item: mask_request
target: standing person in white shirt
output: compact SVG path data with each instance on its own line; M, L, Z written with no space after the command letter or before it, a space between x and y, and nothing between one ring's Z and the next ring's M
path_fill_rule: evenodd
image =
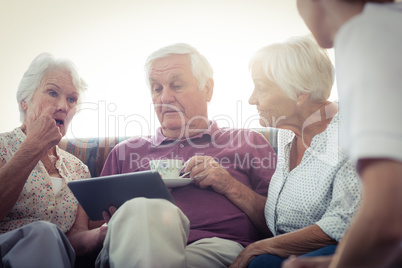
M402 118L401 102L402 94L402 4L395 1L298 0L297 4L300 14L321 46L327 48L334 47L340 102L340 110L346 119L341 140L358 170L364 189L362 206L350 229L342 240L333 258L293 259L288 261L284 267L401 267L402 217Z

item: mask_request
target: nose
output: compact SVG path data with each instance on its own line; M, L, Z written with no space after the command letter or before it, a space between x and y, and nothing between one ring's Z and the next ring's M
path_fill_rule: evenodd
M250 105L256 105L258 100L256 94L256 90L254 89L250 97L248 102L249 102Z
M57 109L57 111L61 111L65 112L68 111L69 107L69 105L67 99L63 98L59 98L56 105Z
M175 102L175 92L171 89L167 87L163 89L161 96L161 101L163 104L167 104Z

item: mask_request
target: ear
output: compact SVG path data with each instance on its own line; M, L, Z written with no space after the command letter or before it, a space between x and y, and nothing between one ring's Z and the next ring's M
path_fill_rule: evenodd
M25 102L24 100L20 102L21 107L23 111L26 111L28 107L26 101Z
M300 105L304 104L310 97L310 93L300 93L297 98L297 104Z
M211 77L207 82L204 89L206 91L207 101L210 102L212 98L214 85L214 81Z

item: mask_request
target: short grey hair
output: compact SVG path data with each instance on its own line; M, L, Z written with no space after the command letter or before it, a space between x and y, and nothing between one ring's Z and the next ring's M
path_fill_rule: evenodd
M206 58L196 49L189 44L181 43L177 43L159 49L148 56L145 63L144 67L146 78L147 85L150 87L149 80L149 76L151 69L152 64L157 60L165 58L174 55L188 55L191 63L191 69L192 73L198 82L198 89L201 90L205 87L206 84L209 79L213 79L213 71L212 67Z
M17 94L17 99L19 107L20 113L20 121L24 123L25 116L25 112L20 105L21 101L30 102L35 92L38 88L45 74L51 70L58 68L68 71L72 77L72 81L78 92L79 96L78 103L80 103L82 99L82 94L88 87L85 81L81 78L75 65L71 60L65 59L59 59L50 54L45 52L38 55L35 58L29 66L22 78L18 87Z
M301 93L310 93L310 100L325 101L329 99L334 81L334 68L329 58L326 50L322 48L309 36L299 36L293 37L282 43L276 43L262 48L253 55L249 63L249 70L257 63L262 64L263 71L267 79L273 82L277 85L291 98L296 100Z

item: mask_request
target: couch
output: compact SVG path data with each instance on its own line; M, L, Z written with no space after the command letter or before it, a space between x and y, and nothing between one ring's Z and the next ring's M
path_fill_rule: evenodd
M59 147L74 155L87 165L91 173L91 177L98 177L102 170L104 164L110 151L119 143L131 137L115 137L95 138L75 138L69 139L65 138L60 142ZM271 145L276 153L277 149L277 135L278 129L274 128L253 128L253 130L258 132L262 134L267 140Z

